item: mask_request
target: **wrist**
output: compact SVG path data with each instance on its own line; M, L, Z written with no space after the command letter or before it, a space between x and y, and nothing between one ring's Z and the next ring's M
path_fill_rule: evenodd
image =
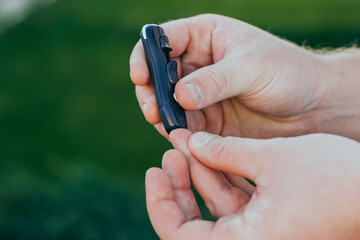
M340 52L338 51L330 54L318 55L319 59L320 59L322 72L319 82L318 88L321 92L321 98L318 107L318 113L315 117L315 121L317 126L316 131L340 135L358 140L360 140L360 128L357 127L360 123L360 49L352 48Z

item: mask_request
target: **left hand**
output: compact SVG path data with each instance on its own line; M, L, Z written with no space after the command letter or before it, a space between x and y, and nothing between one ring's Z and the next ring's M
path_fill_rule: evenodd
M220 219L215 222L201 220L200 213L190 186L188 167L185 155L180 150L171 150L164 155L163 169L151 168L146 175L146 195L148 212L154 228L161 239L360 239L360 190L358 186L360 182L360 143L341 137L323 134L316 134L293 138L280 138L261 140L228 137L224 138L206 133L195 133L190 138L184 129L172 131L172 143L185 152L191 163L195 161L206 168L196 180L199 194L211 208L211 212ZM243 190L227 179L219 177L216 170L251 179L257 184L255 192L249 194L247 199L241 194Z
M334 108L324 109L319 105L329 85L327 67L324 60L321 56L275 36L254 26L232 18L213 14L202 14L194 17L176 20L161 25L168 37L172 48L171 57L178 62L178 69L179 81L176 85L175 90L176 99L185 110L189 129L193 131L205 131L223 136L232 136L258 138L268 138L282 136L296 136L314 132L323 123L316 120L327 118L329 111L334 112ZM136 95L144 115L148 122L154 125L161 134L168 138L167 134L161 121L146 61L145 54L140 40L134 48L130 58L130 75L132 80L136 85Z

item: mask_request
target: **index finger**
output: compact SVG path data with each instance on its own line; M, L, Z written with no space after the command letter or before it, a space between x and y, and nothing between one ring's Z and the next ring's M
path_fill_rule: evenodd
M184 53L190 41L190 34L189 19L181 19L179 20L171 21L161 25L169 39L170 45L173 49L171 55L173 58L179 56ZM135 46L130 57L130 75L133 82L137 85L146 85L150 80L150 74L147 65L144 50L140 39Z

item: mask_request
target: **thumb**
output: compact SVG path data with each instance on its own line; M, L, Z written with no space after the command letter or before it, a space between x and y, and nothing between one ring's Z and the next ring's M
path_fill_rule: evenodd
M265 173L278 169L280 164L283 164L287 154L292 150L287 148L283 138L279 138L263 140L229 137L225 137L225 138L203 132L193 133L188 142L190 153L199 161L205 165L216 170L241 176L255 181L257 177Z
M222 100L242 94L246 91L247 86L243 86L249 81L241 81L247 79L239 79L238 73L238 67L234 66L235 60L230 56L212 65L200 68L181 79L176 85L175 90L176 99L182 107L188 110L197 110L211 105Z

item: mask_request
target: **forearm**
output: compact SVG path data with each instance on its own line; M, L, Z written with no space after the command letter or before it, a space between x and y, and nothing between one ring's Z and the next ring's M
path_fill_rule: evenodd
M317 127L315 131L341 135L360 141L360 49L356 48L352 48L350 49L342 50L320 56L322 63L323 76L320 80L319 87L323 92L321 101L319 105L320 110L320 114L315 117Z

